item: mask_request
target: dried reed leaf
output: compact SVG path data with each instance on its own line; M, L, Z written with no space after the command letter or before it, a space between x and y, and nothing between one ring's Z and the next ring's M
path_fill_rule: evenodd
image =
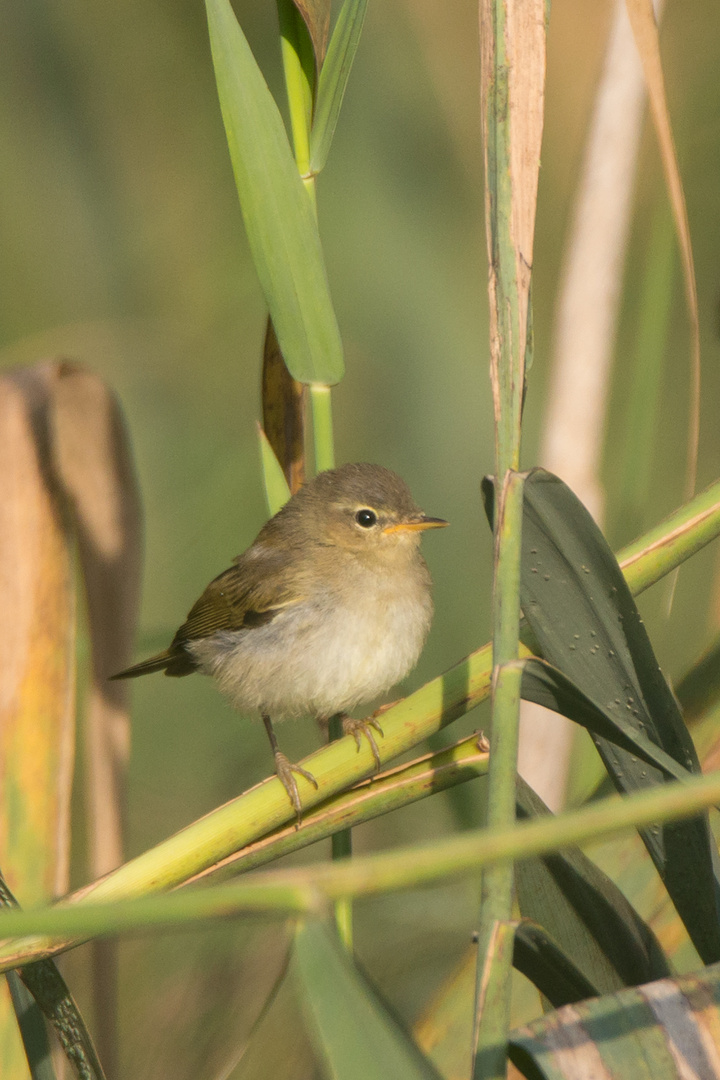
M122 812L129 737L126 688L106 678L129 661L138 602L140 578L140 506L128 442L118 404L102 380L74 364L53 360L7 375L0 382L0 595L7 620L4 662L0 670L0 864L24 903L35 903L67 890L70 800L75 742L75 581L73 555L76 542L84 578L92 649L92 670L88 719L90 875L97 877L122 862ZM112 1030L115 978L112 948L101 944L96 991L97 1013L106 1018L99 1035ZM1 1075L10 1075L4 1045L0 1053Z
M658 28L651 0L626 0L628 13L643 67L653 120L657 136L679 243L691 335L691 381L689 426L685 492L688 499L695 491L698 457L701 387L699 313L693 255L684 193L678 165L668 110L660 52Z
M141 509L127 433L117 399L100 378L77 365L64 362L54 365L54 448L57 471L73 513L81 565L85 583L92 648L92 683L88 715L88 736L90 769L91 871L97 877L122 862L122 776L129 753L129 723L127 709L127 687L121 682L108 682L108 676L129 661L139 602L141 549Z
M28 904L36 904L65 891L68 884L70 799L74 758L75 710L75 599L67 517L51 463L48 405L52 394L52 375L47 365L4 375L0 380L0 603L4 618L3 662L0 666L0 863L10 884ZM27 1067L4 979L0 1004L0 1076L23 1076Z
M139 495L129 442L120 407L114 394L98 376L75 364L61 362L53 365L53 447L57 471L72 512L85 588L92 653L91 680L85 725L88 768L86 797L90 877L97 878L123 862L125 780L130 748L130 726L127 685L107 677L129 663L140 595L142 521ZM100 941L93 945L94 992L98 1049L110 1075L116 1072L115 1018L116 1012L117 962L115 942Z
M294 5L297 9L306 25L313 47L317 71L320 72L326 51L329 32L331 8L330 0L293 0Z
M302 486L305 478L305 461L304 448L305 438L304 385L292 378L285 364L270 317L268 317L264 348L262 375L262 395L263 429L277 458L281 465L292 495Z

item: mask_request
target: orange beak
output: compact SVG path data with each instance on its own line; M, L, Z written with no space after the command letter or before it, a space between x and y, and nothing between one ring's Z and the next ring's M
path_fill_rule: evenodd
M396 524L388 526L383 529L383 534L388 534L406 531L418 531L435 528L441 528L450 525L445 519L423 516L413 520L400 522Z

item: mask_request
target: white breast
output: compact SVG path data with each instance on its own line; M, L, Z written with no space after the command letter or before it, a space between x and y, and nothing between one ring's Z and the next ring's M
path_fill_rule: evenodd
M363 567L353 568L353 588L351 605L342 604L330 590L324 590L312 599L284 609L267 625L246 630L223 632L188 645L204 672L216 676L220 688L242 712L259 709L274 718L308 715L324 718L348 710L387 691L407 674L417 661L429 628L432 615L429 574L418 554L415 573L398 588L396 576L372 572Z

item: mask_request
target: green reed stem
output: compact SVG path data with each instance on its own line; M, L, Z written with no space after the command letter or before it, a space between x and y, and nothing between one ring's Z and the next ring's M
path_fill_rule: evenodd
M335 463L333 437L333 430L330 387L313 383L310 387L310 399L312 412L315 460L316 472L334 468Z
M206 889L187 889L167 895L117 902L97 902L6 913L1 924L9 939L0 948L0 972L52 951L52 944L38 950L36 943L68 938L76 943L94 936L159 926L168 927L194 923L202 919L258 912L282 914L303 912L320 915L339 897L368 897L474 874L477 870L496 863L543 855L573 845L582 845L621 834L627 830L692 817L720 800L720 774L716 772L687 781L667 783L630 796L613 795L572 812L539 818L501 829L479 830L377 854L358 856L352 860L290 869L259 872L241 881Z
M311 171L310 158L310 134L312 126L315 83L315 59L310 36L301 15L292 0L278 0L283 63L290 113L295 159L316 216L317 210L315 178ZM312 412L315 466L317 472L334 467L334 446L330 387L314 384L309 387ZM339 898L335 904L335 920L340 939L348 951L352 952L353 938L352 901L348 898ZM347 829L333 835L331 841L332 860L350 859L352 852L351 830ZM334 741L343 736L340 716L330 719L329 740Z
M537 12L527 2L528 16L524 23L511 0L481 0L482 96L486 198L486 229L489 269L490 345L495 434L495 546L493 598L493 675L487 822L490 829L509 828L514 822L521 676L514 665L520 650L520 568L523 507L523 479L519 474L525 367L532 362L532 319L530 295L530 274L540 146L544 65L544 34L536 35ZM495 865L483 874L479 924L479 942L473 1041L473 1080L502 1080L506 1074L506 1049L510 1018L514 869L510 863Z

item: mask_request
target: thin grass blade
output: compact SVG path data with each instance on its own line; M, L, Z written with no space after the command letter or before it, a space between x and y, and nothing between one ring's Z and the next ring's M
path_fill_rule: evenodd
M361 34L367 7L367 0L345 0L338 16L319 78L316 105L310 140L310 162L313 173L319 173L326 163Z
M262 427L258 423L257 427L262 470L266 499L269 515L274 516L290 498L291 494L284 472Z
M626 0L628 14L642 62L653 120L657 136L680 249L691 334L689 425L685 494L689 498L695 490L699 443L701 385L700 330L696 279L687 209L670 122L660 50L659 33L652 0Z
M671 216L663 193L662 205L655 208L647 250L644 254L642 290L638 303L637 326L634 336L632 354L627 365L630 372L630 385L625 395L624 410L624 436L619 468L620 474L614 487L612 503L612 518L626 530L625 535L634 535L643 527L651 490L652 467L657 457L657 437L661 421L663 402L662 391L668 357L673 296L677 274L677 247Z

